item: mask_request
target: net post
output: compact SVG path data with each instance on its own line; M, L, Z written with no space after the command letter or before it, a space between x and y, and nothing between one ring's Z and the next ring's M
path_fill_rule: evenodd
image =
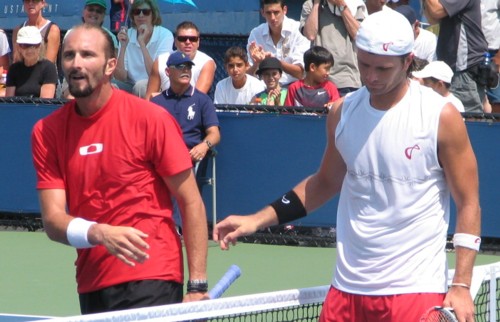
M497 270L498 266L492 265L490 267L490 292L489 311L490 317L489 321L496 321L497 310L496 305L497 307L497 300L496 296L497 290Z

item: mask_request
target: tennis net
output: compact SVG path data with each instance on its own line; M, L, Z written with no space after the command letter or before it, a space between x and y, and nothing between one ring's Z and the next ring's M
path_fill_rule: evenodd
M292 321L296 322L317 321L319 317L324 299L329 289L329 285L315 287L281 291L224 298L213 300L178 304L89 315L51 319L46 321L57 322L85 322L148 321L152 322L167 321L239 321L243 322ZM497 263L475 267L471 289L472 294L475 300L476 310L476 321L500 321L500 313L497 303L500 293L498 282L500 275L500 262ZM450 270L449 279L450 284L455 270Z

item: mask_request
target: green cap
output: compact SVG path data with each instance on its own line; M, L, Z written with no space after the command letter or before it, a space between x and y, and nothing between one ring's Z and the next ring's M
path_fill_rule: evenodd
M107 9L106 0L86 0L85 6L92 5L98 5L106 9Z

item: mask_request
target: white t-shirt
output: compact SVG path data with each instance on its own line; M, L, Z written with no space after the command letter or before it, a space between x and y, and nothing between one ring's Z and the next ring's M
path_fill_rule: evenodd
M451 103L456 107L459 112L465 112L465 109L463 103L454 95L450 92L448 96L445 97L446 101Z
M500 49L500 17L499 19L500 11L500 0L481 0L482 25L482 30L484 34L488 44L488 48L492 50Z
M0 30L0 56L3 56L11 52L10 48L6 34L3 30Z
M268 24L264 23L251 30L248 40L247 49L248 54L250 45L254 41L259 45L263 46L264 51L269 52L275 57L281 61L284 61L291 64L304 66L303 58L304 52L310 48L311 42L300 33L300 23L285 16L282 26L281 38L275 46L271 36ZM296 78L283 72L280 80L280 84L287 85L297 80ZM249 53L248 56L249 64L253 66L253 61Z
M137 32L136 28L130 28L128 31L129 42L126 48L124 65L128 75L128 79L135 83L140 80L148 79L148 73L145 66L142 52L139 44L137 40ZM169 30L161 26L154 26L153 32L151 38L146 47L153 61L161 54L168 52L172 52L172 48L174 40L173 35ZM121 51L121 44L119 49Z
M416 57L427 60L429 62L436 60L436 56L437 36L431 31L421 28L418 36L415 40L414 45L414 49L413 51Z
M215 61L211 57L204 53L198 50L195 55L193 62L195 64L192 68L192 75L190 83L194 88L195 86L200 74L202 69L206 63L210 61ZM167 90L170 86L170 81L165 71L166 67L166 63L171 53L165 53L158 56L158 70L161 80L161 91Z
M252 99L256 94L261 92L265 90L266 88L265 84L260 80L252 76L247 74L245 84L242 88L236 89L233 85L231 77L228 77L222 80L217 83L214 95L214 104L232 104L245 105L249 104Z
M446 103L441 95L415 81L411 81L407 93L395 106L386 111L376 109L370 105L370 96L366 86L346 97L342 107L341 118L335 132L335 143L347 167L341 190L337 214L337 252L336 271L332 283L338 289L348 293L370 295L388 295L414 293L445 293L447 289L446 239L450 215L450 191L437 156L437 136L441 111Z

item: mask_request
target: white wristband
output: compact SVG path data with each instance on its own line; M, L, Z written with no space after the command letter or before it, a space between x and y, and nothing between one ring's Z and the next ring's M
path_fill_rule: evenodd
M477 251L479 251L480 246L481 242L481 238L478 236L473 235L464 233L456 233L453 238L453 243L454 247L458 246L468 248Z
M96 222L88 221L84 219L77 217L70 221L66 232L68 241L70 245L76 248L90 248L96 246L89 243L88 238L88 231L93 224L96 224Z

